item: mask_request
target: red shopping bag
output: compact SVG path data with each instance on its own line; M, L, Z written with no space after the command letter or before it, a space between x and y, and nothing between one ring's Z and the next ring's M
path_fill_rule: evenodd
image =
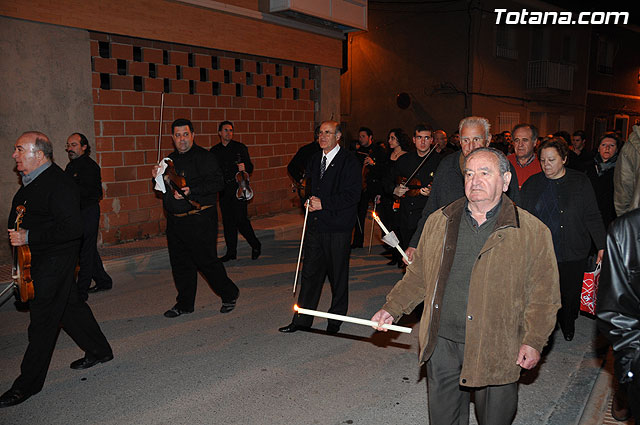
M596 299L598 286L600 277L601 264L598 263L595 270L591 272L585 272L584 275L581 295L580 310L595 316Z

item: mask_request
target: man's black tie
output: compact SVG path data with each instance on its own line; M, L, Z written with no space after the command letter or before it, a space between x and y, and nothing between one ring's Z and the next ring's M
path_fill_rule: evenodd
M323 155L321 163L320 178L321 179L322 179L324 174L325 174L326 168L326 156Z

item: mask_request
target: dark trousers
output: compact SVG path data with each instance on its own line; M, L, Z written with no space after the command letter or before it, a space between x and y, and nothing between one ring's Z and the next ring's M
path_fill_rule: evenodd
M83 222L83 237L80 250L79 259L79 265L80 269L78 273L77 282L78 290L82 299L88 299L87 291L90 286L91 280L96 281L96 287L111 288L112 284L112 280L105 270L100 256L97 250L97 239L99 223L100 209L99 204L94 204L81 210Z
M227 249L226 254L237 254L238 233L239 231L253 249L258 249L261 245L255 234L248 216L247 207L247 201L241 201L236 198L234 189L226 188L220 195L220 206L223 222L224 236Z
M332 295L331 305L328 311L335 314L346 315L348 307L348 280L351 232L335 233L322 233L309 229L305 238L304 253L304 260L301 275L301 282L298 300L298 306L309 309L316 310L320 299L325 277L329 279ZM293 324L308 327L312 325L313 316L303 315L294 315ZM340 321L329 320L329 325L340 326Z
M170 262L175 285L178 292L176 307L181 310L193 312L194 308L197 285L197 273L200 271L213 291L220 296L223 302L231 302L238 297L239 289L227 275L224 265L217 257L217 212L214 206L199 213L182 217L168 216L167 223L167 238Z
M558 312L558 322L563 332L574 332L575 328L575 321L579 314L580 301L581 291L587 259L563 262L558 262L559 275L561 298L561 307Z
M367 215L368 207L370 202L374 202L376 194L366 191L361 193L361 197L357 207L357 219L354 228L353 245L358 246L363 246L364 242L364 235L365 223Z
M21 365L21 375L14 381L13 388L32 394L39 392L43 387L61 324L64 330L85 353L100 358L112 353L111 348L86 302L80 298L74 280L74 272L77 261L77 251L68 251L51 255L37 255L32 264L32 277L34 282L35 296L30 303L30 322L28 330L29 343Z
M476 388L472 388L460 386L459 382L464 356L464 344L438 337L436 346L432 355L427 364L428 397L430 425L469 425L469 407L471 390L475 396L476 417L480 425L508 425L512 423L517 409L518 394L517 383Z

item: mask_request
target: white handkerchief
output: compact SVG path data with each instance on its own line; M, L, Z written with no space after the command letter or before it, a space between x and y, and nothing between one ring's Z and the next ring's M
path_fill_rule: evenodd
M163 158L158 165L159 167L159 172L155 179L155 185L154 189L160 191L165 194L166 190L165 184L163 178L163 174L167 167L167 164L165 160L172 160L169 158Z

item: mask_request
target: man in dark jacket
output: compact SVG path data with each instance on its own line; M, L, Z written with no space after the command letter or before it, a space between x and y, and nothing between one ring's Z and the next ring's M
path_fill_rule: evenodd
M100 214L99 202L102 196L101 173L100 168L96 162L89 156L91 152L87 137L80 133L74 133L68 137L65 147L70 160L64 171L72 178L79 188L81 212L83 227L83 236L80 249L79 262L80 269L78 273L77 282L79 293L84 300L88 300L88 293L97 292L112 289L112 280L105 270L100 256L97 250L97 239ZM97 283L90 288L91 279Z
M248 216L247 205L249 199L238 199L236 195L239 186L236 178L237 172L245 172L250 175L253 171L253 167L247 147L243 144L232 139L234 131L231 121L222 121L219 126L220 143L212 147L210 151L215 155L222 170L224 181L224 187L220 194L220 206L223 222L224 234L227 250L221 261L225 262L237 258L238 231L242 234L252 248L251 256L253 260L257 259L261 253L261 244L255 234Z
M357 160L353 154L338 145L342 135L339 123L332 121L322 122L320 129L319 142L322 151L313 156L306 173L309 179L309 221L305 238L305 250L298 306L309 309L317 309L325 279L329 277L332 295L330 313L345 315L348 307L348 279L351 233L356 220L357 206L361 192L361 169ZM280 332L289 333L310 327L313 320L312 316L294 314L291 324L278 329ZM328 333L338 333L341 321L329 320L327 327Z
M26 132L16 141L13 156L23 184L14 197L9 218L9 228L13 228L16 220L16 206L26 207L20 231L9 230L10 244L15 247L28 245L31 252L31 276L33 280L35 296L30 302L30 324L28 330L29 342L21 366L21 374L14 382L11 388L0 397L0 408L19 404L42 389L61 326L85 353L84 357L71 363L71 369L85 369L114 359L112 350L86 302L80 298L74 280L74 272L82 236L80 205L76 184L52 161L53 149L48 136L39 132Z
M627 399L633 415L637 421L640 415L640 276L637 272L640 268L640 213L640 209L635 209L616 219L609 228L598 293L596 308L599 328L611 343L614 351L616 377L627 391ZM627 420L624 416L618 420ZM615 401L612 409L616 410Z
M176 149L168 156L173 162L176 174L185 178L186 186L179 188L173 183L164 191L163 205L167 213L167 238L170 262L175 285L178 292L176 305L164 313L165 317L172 318L193 312L197 285L197 272L201 271L209 285L222 299L221 313L228 313L234 309L240 290L227 275L224 266L217 256L217 219L216 202L217 194L223 187L222 173L214 155L194 143L195 134L192 123L185 119L177 119L172 124L172 138ZM159 173L159 167L155 166L152 173L155 179Z
M359 147L355 151L356 157L361 164L362 182L363 187L358 205L357 219L354 228L353 242L350 248L354 249L363 247L364 239L364 226L369 204L371 202L376 202L376 197L383 193L382 180L386 168L388 155L382 147L373 142L373 131L366 127L360 127L359 132L358 142Z

